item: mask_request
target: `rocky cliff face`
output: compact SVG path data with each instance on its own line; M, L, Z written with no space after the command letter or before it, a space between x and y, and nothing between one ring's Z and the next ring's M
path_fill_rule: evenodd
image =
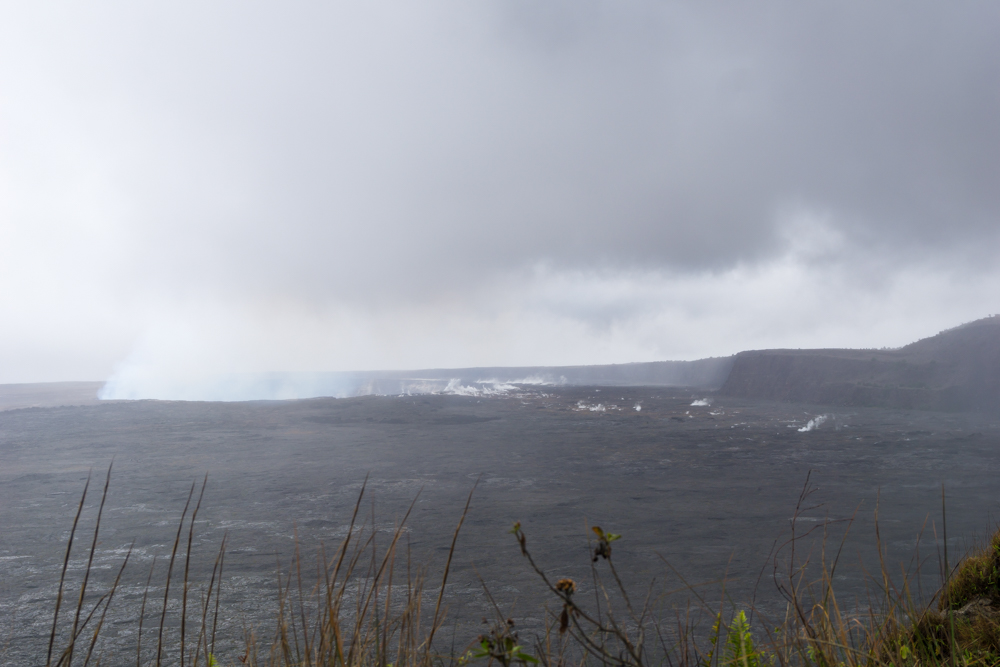
M767 350L742 352L736 356L732 370L720 391L722 395L835 405L944 410L1000 410L1000 317L991 317L963 325L896 350Z

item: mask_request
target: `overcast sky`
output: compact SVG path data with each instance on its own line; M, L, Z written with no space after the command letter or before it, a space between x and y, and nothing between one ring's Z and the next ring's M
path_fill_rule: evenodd
M640 0L285 1L55 2L0 2L0 382L196 375L200 373L598 363L697 358L765 347L894 347L1000 310L1000 8L997 2L647 2Z

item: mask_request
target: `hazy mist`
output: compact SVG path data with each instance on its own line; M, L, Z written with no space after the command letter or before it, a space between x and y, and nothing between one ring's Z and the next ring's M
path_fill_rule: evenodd
M1000 6L995 3L703 3L486 0L479 2L1 3L0 8L0 382L119 378L146 396L165 378L192 382L216 373L599 363L708 357L757 347L897 346L1000 309Z

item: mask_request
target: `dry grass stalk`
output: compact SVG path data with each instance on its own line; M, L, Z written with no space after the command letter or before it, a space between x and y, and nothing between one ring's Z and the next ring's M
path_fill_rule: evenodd
M553 580L531 555L520 523L511 530L527 563L558 604L546 613L543 629L529 649L522 645L514 619L504 615L481 579L496 620L469 650L437 652L433 642L447 619L445 592L460 530L471 507L472 488L454 533L428 625L424 625L426 569L413 565L408 542L401 543L416 497L385 543L373 517L359 525L358 518L367 486L367 477L358 495L345 538L330 557L322 547L317 558L315 583L307 583L296 530L294 555L286 573L279 566L276 622L272 640L263 652L255 628L245 628L243 650L231 664L261 667L461 667L476 661L508 667L538 663L544 667L654 667L916 667L1000 665L1000 532L951 572L944 552L944 584L932 607L910 589L921 564L919 557L898 578L890 575L876 515L875 539L880 568L872 577L866 613L846 609L837 600L833 584L852 517L831 560L826 559L831 520L798 533L796 520L810 509L811 486L808 476L792 516L790 536L772 555L772 578L787 603L784 618L768 619L758 610L722 612L729 607L725 579L692 586L664 560L683 585L675 590L661 590L654 580L639 597L629 592L612 556L612 543L620 537L595 526L591 570L594 598L586 604L572 579ZM195 521L205 493L206 478L191 512L195 484L191 486L178 525L166 573L152 664L162 665L168 650L177 652L177 664L193 667L221 665L216 649L227 537L223 536L207 586L198 598L197 633L189 624L190 573ZM55 651L69 562L89 487L89 476L75 514L62 567L46 662L47 667L69 667L79 646L86 643L84 667L102 660L98 649L101 630L133 549L129 549L110 588L90 605L86 598L111 471L109 466L66 648ZM188 533L180 598L180 626L174 647L165 632L173 573L186 521ZM136 644L136 665L143 665L143 625L156 562L155 556L144 586ZM661 611L668 596L683 592L689 602L668 622ZM819 558L799 547L822 529ZM711 604L699 591L705 585L719 585L720 601ZM713 624L710 634L701 629L707 618ZM81 638L87 627L94 627L86 642Z

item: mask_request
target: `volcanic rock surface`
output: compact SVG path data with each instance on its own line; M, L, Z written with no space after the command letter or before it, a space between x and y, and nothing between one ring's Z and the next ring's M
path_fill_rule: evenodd
M995 316L965 324L895 350L852 350L842 349L745 351L737 354L731 372L719 392L725 396L843 406L870 407L953 411L974 410L995 410L1000 408L1000 318Z
M899 563L924 562L927 594L938 583L934 521L940 516L942 483L947 490L949 550L955 558L991 528L1000 508L1000 423L990 414L856 408L835 410L658 388L526 387L489 397L434 395L237 403L125 401L85 406L0 411L0 665L38 664L47 646L66 543L88 471L95 471L67 575L73 601L86 566L104 469L115 460L90 582L93 599L108 589L131 546L131 557L102 634L104 654L134 661L145 582L156 557L151 595L160 601L146 608L144 652L154 645L171 548L189 489L208 473L208 488L195 525L191 558L192 614L198 609L223 535L228 535L218 638L225 665L240 655L244 628L252 627L268 643L275 627L277 571L287 572L299 543L307 582L321 544L333 550L348 533L351 513L367 475L362 521L378 529L380 550L413 501L405 542L416 566L428 565L431 608L455 526L470 490L478 483L458 544L444 601L451 611L442 651L454 640L459 651L481 630L480 619L493 613L482 584L528 638L541 631L549 595L528 567L507 529L520 520L534 556L551 577L576 579L582 601L593 600L591 525L624 535L613 547L617 567L635 596L643 596L654 578L663 589L682 591L656 602L666 622L686 610L685 580L701 594L719 600L722 580L727 597L769 619L781 619L786 603L775 591L774 564L787 563L788 547L774 555L793 527L838 544L848 519L855 517L836 580L844 608L865 607L867 572L879 568L872 519L878 503L883 545L895 573ZM171 642L177 637L181 593L174 587L166 619ZM808 475L817 489L793 523L796 501ZM821 553L821 543L802 543L801 554ZM914 551L923 528L923 552Z

